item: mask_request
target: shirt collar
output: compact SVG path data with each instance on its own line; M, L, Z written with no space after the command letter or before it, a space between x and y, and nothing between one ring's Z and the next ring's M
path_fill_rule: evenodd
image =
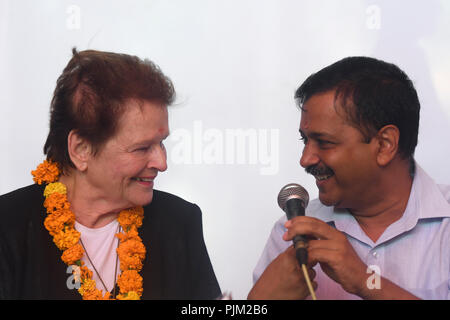
M407 208L404 213L409 209L416 213L410 215L416 215L417 219L436 218L450 217L450 205L448 200L444 196L441 190L431 177L427 175L425 171L416 163L416 173Z

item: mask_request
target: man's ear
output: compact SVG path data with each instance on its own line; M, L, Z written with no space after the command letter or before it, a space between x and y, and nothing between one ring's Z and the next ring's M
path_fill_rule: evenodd
M398 127L394 125L386 125L379 130L376 136L378 143L377 163L381 166L385 166L391 162L398 153L398 146L399 142L400 134Z
M71 160L75 166L77 170L83 172L87 169L88 165L88 161L92 154L92 149L91 144L87 142L84 138L80 137L75 130L70 130L68 137L68 152Z

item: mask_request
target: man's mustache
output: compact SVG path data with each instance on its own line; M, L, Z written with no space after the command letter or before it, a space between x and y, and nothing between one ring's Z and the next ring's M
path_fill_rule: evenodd
M321 175L332 175L335 173L331 169L325 166L316 165L312 165L305 168L305 171L309 174L316 176Z

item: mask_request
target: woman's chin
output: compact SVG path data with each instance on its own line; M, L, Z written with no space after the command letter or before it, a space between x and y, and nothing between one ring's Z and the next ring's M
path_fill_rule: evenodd
M153 190L151 190L144 193L135 193L129 198L129 202L133 205L131 205L132 207L143 206L148 205L153 199Z

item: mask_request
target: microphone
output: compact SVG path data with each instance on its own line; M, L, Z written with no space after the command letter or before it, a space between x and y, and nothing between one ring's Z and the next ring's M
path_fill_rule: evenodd
M309 200L309 195L307 191L300 185L294 183L290 183L283 187L280 191L277 198L278 204L282 210L286 213L287 219L290 220L295 217L305 215L305 208L307 207ZM300 265L307 265L307 240L305 236L300 235L296 235L293 240L294 246L296 250L296 258Z
M281 209L285 212L288 219L290 220L297 216L305 216L305 208L307 207L309 200L309 194L303 187L295 183L291 183L283 187L278 194L278 203ZM317 299L306 268L307 260L307 240L305 236L300 235L296 235L293 240L294 246L296 250L296 258L302 270L308 289L313 300L317 300Z

